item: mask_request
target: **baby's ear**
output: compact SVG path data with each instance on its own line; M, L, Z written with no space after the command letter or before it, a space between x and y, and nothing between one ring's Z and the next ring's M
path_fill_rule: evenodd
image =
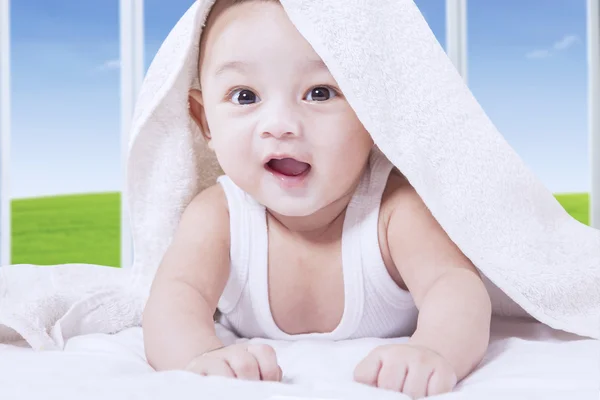
M188 96L189 106L189 112L191 117L195 122L198 126L203 136L208 143L209 147L211 147L211 138L209 129L206 118L205 111L203 103L202 92L197 89L191 89Z

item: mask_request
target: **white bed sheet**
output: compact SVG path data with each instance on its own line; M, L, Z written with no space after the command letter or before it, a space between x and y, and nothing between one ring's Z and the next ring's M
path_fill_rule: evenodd
M154 372L145 361L141 328L133 328L114 335L92 334L69 339L63 352L35 352L28 348L0 345L0 400L57 399L65 400L100 399L106 400L129 399L249 399L295 400L300 399L336 399L343 400L366 399L390 399L405 400L407 396L367 387L352 382L352 372L355 365L376 345L386 343L391 340L365 339L335 343L307 342L290 343L261 340L274 346L284 373L284 383L249 382L215 377L202 377L184 372ZM434 397L442 400L465 399L538 399L550 400L567 399L600 400L600 346L598 341L578 337L553 330L535 322L495 319L493 323L493 337L486 357L477 371L460 383L455 393Z

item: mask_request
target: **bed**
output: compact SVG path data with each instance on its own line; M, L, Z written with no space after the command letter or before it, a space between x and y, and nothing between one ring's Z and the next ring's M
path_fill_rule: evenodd
M136 326L113 335L93 334L74 337L67 342L64 351L38 351L19 345L0 345L0 399L112 399L210 399L335 400L375 398L380 399L409 399L404 395L368 387L352 382L352 371L354 366L373 346L390 341L400 342L406 339L362 339L335 343L310 341L284 342L254 339L274 346L284 373L283 383L250 382L216 377L202 377L182 371L156 372L145 362L142 329ZM454 393L434 397L442 399L533 399L556 400L561 399L596 400L600 398L600 346L598 341L553 330L537 322L496 317L493 321L491 342L488 353L477 370L459 384ZM226 342L239 340L219 326L219 333Z

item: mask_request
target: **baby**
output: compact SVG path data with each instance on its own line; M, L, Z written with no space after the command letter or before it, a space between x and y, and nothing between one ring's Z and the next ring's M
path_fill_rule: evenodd
M443 231L404 176L378 150L322 60L291 23L279 2L266 0L219 0L210 12L200 45L199 73L201 90L189 91L190 114L225 172L215 185L198 194L183 213L176 234L159 267L144 314L143 325L147 359L156 370L185 369L201 374L246 379L280 381L283 375L274 350L268 345L237 344L225 346L217 336L213 316L218 309L221 323L241 336L285 340L316 339L341 340L365 337L410 337L406 342L377 347L354 368L355 381L407 394L415 398L448 392L480 363L488 347L491 309L489 296L476 269Z

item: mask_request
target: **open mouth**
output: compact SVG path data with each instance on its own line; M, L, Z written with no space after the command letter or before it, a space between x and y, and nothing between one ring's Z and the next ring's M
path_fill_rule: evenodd
M299 161L292 158L283 158L281 159L271 159L265 164L265 168L271 172L280 176L294 178L305 176L309 172L311 168L310 164Z

